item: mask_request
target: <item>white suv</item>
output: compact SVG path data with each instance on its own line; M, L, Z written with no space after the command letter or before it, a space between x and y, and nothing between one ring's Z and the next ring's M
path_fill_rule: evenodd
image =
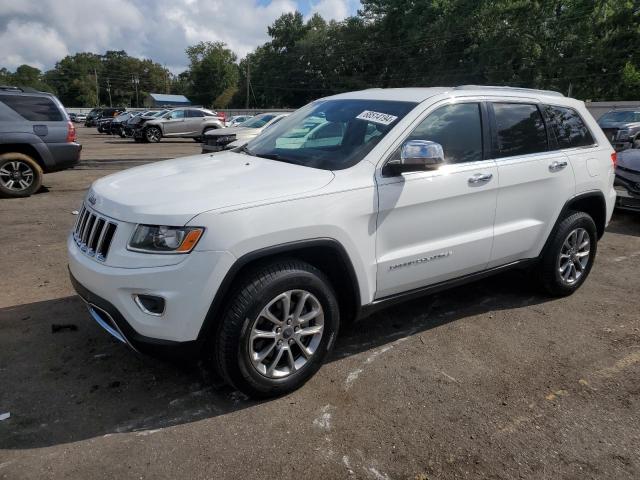
M68 241L70 273L93 318L115 337L142 352L162 352L172 348L207 354L226 381L252 396L270 396L298 388L320 368L335 340L340 323L406 298L472 280L513 267L533 267L546 291L553 295L571 295L585 280L593 264L598 243L614 209L614 150L582 103L553 92L510 88L468 86L453 88L373 89L328 97L306 105L237 151L170 160L122 171L94 182ZM326 122L326 138L290 143Z

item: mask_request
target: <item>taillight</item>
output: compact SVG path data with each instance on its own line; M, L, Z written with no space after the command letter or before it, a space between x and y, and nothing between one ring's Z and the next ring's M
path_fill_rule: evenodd
M616 153L615 151L611 153L611 161L612 161L614 168L617 164L617 151Z
M76 138L76 131L75 127L71 121L70 120L67 124L68 129L67 133L66 142L69 143L75 142Z

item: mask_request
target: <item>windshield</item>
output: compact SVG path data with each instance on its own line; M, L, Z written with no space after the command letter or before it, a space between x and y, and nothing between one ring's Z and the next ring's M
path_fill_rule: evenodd
M608 112L599 119L599 123L606 122L616 122L623 123L640 122L640 111L616 111L612 112Z
M355 165L410 111L418 104L413 102L345 99L343 100L321 100L305 106L266 131L248 144L245 150L248 154L326 170L339 170Z
M267 123L277 116L274 114L260 114L246 121L239 125L240 126L250 128L262 128Z

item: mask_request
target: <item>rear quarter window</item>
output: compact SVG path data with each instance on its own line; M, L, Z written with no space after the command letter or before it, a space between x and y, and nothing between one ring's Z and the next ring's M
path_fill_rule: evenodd
M42 96L2 95L0 95L0 100L6 105L24 118L29 121L62 121L66 119L56 104L50 98Z
M559 149L590 146L596 144L591 133L578 112L571 108L554 106L547 106L545 110L551 122L551 130L556 139L557 144Z

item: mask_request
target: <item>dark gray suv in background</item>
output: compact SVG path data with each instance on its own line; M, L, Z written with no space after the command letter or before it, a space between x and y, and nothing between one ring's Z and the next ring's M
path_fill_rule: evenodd
M25 88L0 86L0 197L26 197L36 192L41 186L43 173L58 171L71 167L78 163L80 157L81 145L76 142L76 131L63 106L54 95Z

